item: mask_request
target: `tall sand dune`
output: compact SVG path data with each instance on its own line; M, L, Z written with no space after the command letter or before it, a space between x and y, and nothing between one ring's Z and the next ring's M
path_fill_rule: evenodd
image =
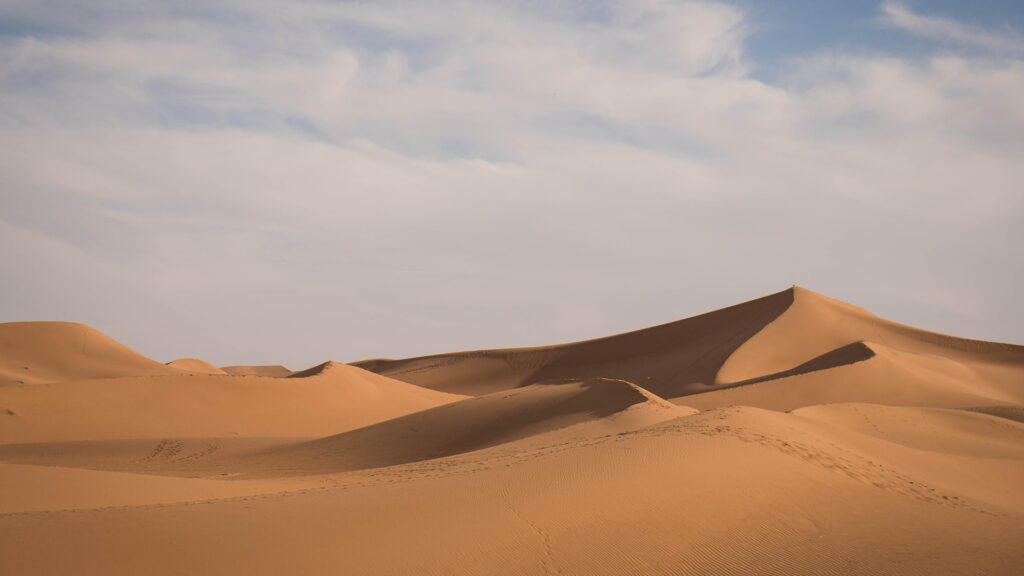
M31 384L97 378L178 373L175 369L145 357L87 325L67 322L14 322L0 324L0 386Z
M610 378L630 381L664 398L673 398L704 389L714 382L718 370L732 352L787 310L792 302L793 291L784 292L680 321L619 335L576 343L533 348L473 351L399 360L373 360L354 364L377 373L429 388L473 395L478 395L558 378Z
M547 347L467 352L400 360L372 360L355 364L378 373L430 388L476 394L521 386L553 378L614 378L630 381L664 398L675 399L821 371L846 370L865 360L885 376L896 370L899 377L882 378L895 388L925 381L937 370L949 384L951 394L942 394L939 404L964 406L986 399L1016 403L1020 399L1018 382L1024 381L1024 347L956 338L909 327L878 318L869 312L798 287L776 294L681 321L596 340ZM889 388L878 394L864 393L853 398L884 403L884 396L901 403L926 402L921 394ZM803 400L753 404L787 408L814 403L825 397L843 398L846 392L818 390ZM735 393L728 398L754 396ZM803 391L792 396L805 397Z

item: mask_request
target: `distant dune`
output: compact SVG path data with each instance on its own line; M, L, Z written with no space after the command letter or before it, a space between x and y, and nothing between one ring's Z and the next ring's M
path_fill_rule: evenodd
M227 374L236 375L259 376L265 377L282 378L288 377L292 375L292 371L285 367L280 365L264 365L260 366L225 366L220 369Z
M0 386L31 384L110 377L177 373L177 370L145 357L94 329L85 325L67 322L16 322L0 324Z
M186 372L202 374L228 374L225 371L199 359L189 358L182 358L168 363L167 365L182 370Z
M198 359L153 362L86 326L62 323L15 323L0 326L0 574L547 574L578 575L917 574L1020 574L1024 551L1024 347L961 339L904 326L799 287L766 297L668 324L578 343L343 364L327 362L295 373L282 366L215 367Z

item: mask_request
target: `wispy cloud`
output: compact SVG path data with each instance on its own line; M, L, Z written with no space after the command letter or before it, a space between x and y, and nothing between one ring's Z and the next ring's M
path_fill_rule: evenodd
M952 19L936 16L930 16L914 12L903 3L887 0L880 7L884 22L915 35L936 40L987 50L998 53L1019 55L1024 54L1024 37L1012 29L993 30L967 24Z
M1013 336L1024 308L1012 290L1024 277L1016 252L1023 226L1024 62L1005 52L909 59L900 55L812 54L787 83L770 84L751 76L749 15L736 6L713 2L365 3L214 2L186 11L153 1L126 12L114 4L76 3L58 12L30 1L0 5L7 32L0 44L0 246L18 246L17 266L0 267L0 318L75 318L120 331L131 343L167 356L206 354L215 362L284 361L295 364L587 337L704 311L798 282L870 306L856 295L877 293L890 277L904 294L941 284L945 293L989 302L983 324Z

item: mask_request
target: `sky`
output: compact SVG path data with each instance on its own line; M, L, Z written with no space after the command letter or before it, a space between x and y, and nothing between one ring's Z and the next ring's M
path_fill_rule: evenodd
M63 320L87 323L156 360L199 357L219 365L281 363L296 369L320 363L583 340L672 321L800 285L899 322L959 336L1024 344L1024 6L1019 2L616 1L392 2L251 1L143 2L0 0L0 321Z

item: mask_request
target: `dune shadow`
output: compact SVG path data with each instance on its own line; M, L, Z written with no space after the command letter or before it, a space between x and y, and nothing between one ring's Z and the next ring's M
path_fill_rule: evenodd
M863 342L854 342L816 357L791 369L737 382L718 385L707 391L728 389L743 386L835 368L867 360L875 356L875 352Z

